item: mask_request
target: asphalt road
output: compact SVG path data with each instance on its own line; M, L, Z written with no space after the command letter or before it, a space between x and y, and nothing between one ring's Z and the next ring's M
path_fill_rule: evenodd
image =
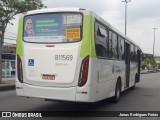
M0 92L0 111L87 111L85 110L94 111L160 111L160 73L151 73L149 74L142 74L141 77L141 82L137 84L136 83L136 88L133 90L128 90L122 94L120 101L116 104L111 103L107 100L108 101L103 101L96 103L92 104L84 103L61 102L57 102L45 101L42 99L33 98L19 97L16 96L15 90L3 91ZM110 119L118 120L121 118L107 118ZM153 118L151 119L157 120L160 119L160 118ZM148 120L152 118L147 118ZM97 118L93 118L93 120L95 119ZM125 118L126 120L129 118ZM146 118L144 118L144 120L146 120Z

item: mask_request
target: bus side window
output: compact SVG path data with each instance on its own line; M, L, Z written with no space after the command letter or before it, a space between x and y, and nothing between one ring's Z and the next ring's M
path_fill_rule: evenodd
M117 34L113 33L112 36L112 48L113 58L116 59L118 58L118 54L117 47L118 49L117 38Z
M108 56L108 50L107 48L108 44L107 46L108 40L108 33L105 27L101 25L98 23L96 23L95 26L95 37L96 51L97 57L103 58L107 58Z
M130 59L131 61L135 61L135 51L134 46L135 45L131 44L130 51Z
M118 39L118 54L119 60L124 60L124 39L123 38L119 36Z
M113 58L112 43L112 31L109 31L109 58Z
M137 54L138 50L136 46L135 48L135 52L134 50L135 54L135 62L138 62L138 55Z

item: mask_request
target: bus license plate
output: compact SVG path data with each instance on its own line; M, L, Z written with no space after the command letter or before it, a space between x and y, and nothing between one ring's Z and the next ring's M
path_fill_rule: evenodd
M42 79L47 80L55 80L55 75L43 74L42 75Z

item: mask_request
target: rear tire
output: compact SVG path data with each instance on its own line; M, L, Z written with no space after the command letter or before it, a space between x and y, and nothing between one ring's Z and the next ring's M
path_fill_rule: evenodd
M129 89L134 90L136 85L137 78L137 74L136 73L135 78L134 85Z
M112 99L113 104L114 103L118 103L120 99L121 93L121 83L119 79L116 84L115 95Z
M135 83L130 89L130 90L134 90L135 88Z

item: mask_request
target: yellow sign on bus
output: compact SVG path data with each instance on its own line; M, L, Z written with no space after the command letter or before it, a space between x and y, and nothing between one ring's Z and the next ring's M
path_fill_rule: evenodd
M66 38L69 39L80 39L80 28L70 28L66 29Z

